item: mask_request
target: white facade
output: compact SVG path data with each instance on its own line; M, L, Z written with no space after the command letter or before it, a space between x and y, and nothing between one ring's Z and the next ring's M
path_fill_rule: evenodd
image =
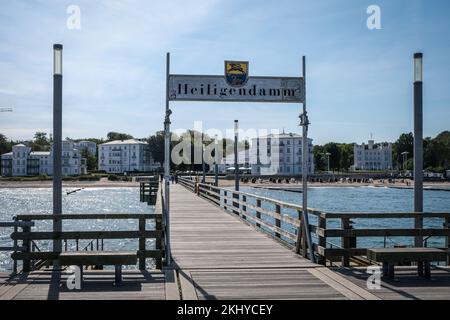
M361 145L355 144L354 147L354 164L353 168L356 170L392 170L392 146L390 143L380 144L375 144L373 140L369 140L367 144L362 143Z
M250 151L250 157L253 175L297 175L302 173L302 136L292 133L284 133L282 134L271 134L267 136L252 139ZM314 169L313 150L312 139L308 139L308 174L314 174Z
M232 153L222 159L220 163L218 165L218 173L221 173L220 174L233 172L235 172L227 169L232 168L234 168L234 153ZM250 168L251 170L250 154L250 150L243 150L238 153L238 167L241 171L245 170L241 168ZM210 166L210 172L215 172L215 166L214 164Z
M33 152L30 147L28 147L22 144L12 146L12 152L1 155L2 165L2 176L24 176L47 175L51 176L53 173L53 147L51 147L51 151L39 151ZM86 170L85 159L81 157L80 151L76 149L74 143L70 141L62 141L62 175L64 176L85 174Z
M95 142L89 141L79 141L74 144L74 145L76 149L80 150L80 153L82 150L86 150L88 151L90 155L95 156L97 151L97 145Z
M117 140L98 145L98 168L108 173L120 173L137 171L142 172L146 172L157 169L160 165L155 164L151 158L149 146L147 143L134 139L127 140Z

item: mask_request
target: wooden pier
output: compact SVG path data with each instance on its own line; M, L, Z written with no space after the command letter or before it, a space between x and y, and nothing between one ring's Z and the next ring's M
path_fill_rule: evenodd
M382 278L381 289L368 289L366 283L368 276L365 268L357 267L353 264L330 267L313 263L296 252L296 245L282 240L296 237L296 231L283 232L280 228L262 232L263 219L258 227L250 222L250 214L246 218L241 214L237 214L232 202L245 201L229 196L228 209L216 204L218 200L211 191L209 198L199 196L183 185L172 184L170 202L171 240L173 263L158 270L124 270L123 283L119 286L113 286L114 270L85 270L85 284L81 290L69 290L65 284L68 274L63 270L54 270L50 267L18 274L12 277L0 276L0 299L168 299L172 300L233 299L337 299L348 300L413 299L450 299L450 268L446 266L432 267L431 279L418 278L412 266L396 267L396 280ZM283 219L297 225L294 218L279 216ZM342 252L333 252L345 260L349 256ZM271 212L260 208L262 214ZM246 210L250 210L251 203L247 203ZM346 232L344 238L352 235Z

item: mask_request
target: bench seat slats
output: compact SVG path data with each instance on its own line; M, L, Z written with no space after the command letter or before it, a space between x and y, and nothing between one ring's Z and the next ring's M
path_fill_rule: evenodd
M446 260L448 254L445 250L434 248L379 248L375 249L367 249L367 255L368 259L379 262L387 262L391 263L400 262L435 261L441 261Z
M137 263L137 256L136 251L110 252L107 252L64 252L59 255L58 262L62 265L127 265L132 265Z

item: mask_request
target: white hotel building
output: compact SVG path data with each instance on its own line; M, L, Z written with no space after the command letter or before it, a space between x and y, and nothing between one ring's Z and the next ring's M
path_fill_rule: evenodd
M117 140L98 145L98 169L110 173L120 173L137 171L138 172L146 172L157 169L160 165L154 163L150 153L149 145L145 142L134 139L127 140Z
M369 140L367 145L363 143L361 145L355 144L354 147L354 163L353 170L390 170L393 168L392 163L392 146L390 143L380 144L375 144L373 140Z
M87 150L87 151L90 155L95 156L97 151L97 145L95 142L89 141L77 141L79 142L75 142L75 148L81 151L83 150Z
M281 134L272 134L265 136L252 139L250 151L250 161L252 165L252 175L297 175L302 173L302 136L292 133L283 133ZM314 174L313 148L312 139L308 139L308 174Z
M47 175L51 176L53 173L53 148L49 151L31 151L31 148L21 144L12 146L12 152L1 155L1 163L2 161L1 172L2 176L26 176ZM62 141L62 172L63 176L86 174L86 159L82 158L79 150L77 149L72 141Z

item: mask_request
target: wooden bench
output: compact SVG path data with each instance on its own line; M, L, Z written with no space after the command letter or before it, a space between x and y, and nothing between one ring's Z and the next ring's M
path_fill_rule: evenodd
M387 248L367 249L367 257L369 260L379 262L383 264L383 275L394 279L394 267L396 263L404 263L417 262L419 276L424 276L429 279L431 275L430 268L430 261L446 261L448 253L445 250L433 248L424 248L418 247L416 248Z
M83 279L83 266L90 265L115 265L115 285L119 285L122 280L122 265L136 265L137 261L137 255L136 251L115 251L89 252L85 252L63 252L59 254L57 261L59 265L64 266L76 265L80 267L81 277L81 282Z

